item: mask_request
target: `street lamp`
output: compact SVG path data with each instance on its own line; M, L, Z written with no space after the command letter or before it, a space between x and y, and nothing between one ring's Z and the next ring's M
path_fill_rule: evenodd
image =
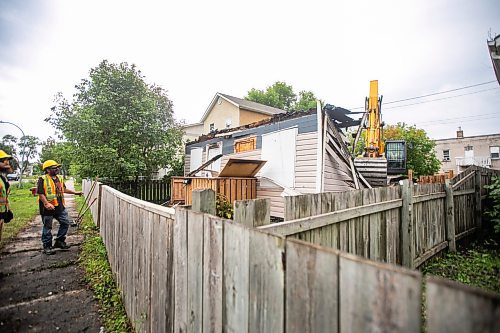
M21 188L22 184L23 165L24 161L25 153L25 148L24 146L23 151L21 156L20 173L19 182L18 187ZM25 137L24 131L17 125L11 122L3 121L0 120L0 123L3 123L12 125L18 128L21 132L23 137Z

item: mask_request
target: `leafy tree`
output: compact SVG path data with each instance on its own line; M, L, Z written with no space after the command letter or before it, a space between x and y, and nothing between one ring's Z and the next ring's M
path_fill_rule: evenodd
M407 168L413 170L415 177L423 175L433 175L440 169L440 162L437 158L435 152L435 142L431 140L423 129L417 129L415 125L409 126L404 123L399 123L396 125L390 125L385 127L384 132L384 136L385 140L405 140L407 145Z
M14 157L11 161L11 165L14 170L21 169L19 172L24 173L30 164L29 160L34 158L38 155L37 149L40 143L39 139L34 136L29 136L29 135L21 137L18 142L17 138L11 135L5 135L2 139L2 143L0 144L0 148L6 152ZM23 161L23 166L20 168L21 161Z
M21 137L20 141L18 145L21 157L19 161L22 161L21 173L24 173L30 164L28 160L35 158L38 154L37 148L40 144L40 140L34 136L27 135L22 137Z
M147 84L143 75L134 66L126 63L114 64L103 61L97 67L90 70L89 78L84 79L76 87L77 91L70 102L59 93L56 97L56 105L52 109L52 115L45 120L55 127L71 146L73 151L72 168L84 177L117 177L121 178L147 176L161 168L170 166L180 148L183 132L173 119L173 106L164 89L153 84Z
M491 185L487 185L483 186L488 190L488 197L491 201L491 204L486 208L485 214L490 217L490 218L493 223L495 233L500 234L500 176L493 176Z
M249 91L245 99L284 110L289 112L306 111L312 108L316 108L318 98L310 91L300 91L297 100L297 95L293 92L293 87L283 82L278 81L264 91L253 88Z
M16 148L17 142L17 138L11 135L6 135L2 137L2 141L0 144L0 149L4 151L8 154L14 157L10 162L10 164L13 170L17 170L19 166L19 164L17 160L17 153Z
M279 82L279 81L268 87L265 91L252 88L248 93L245 99L281 109L287 111L291 111L296 101L296 95L293 91L293 87L288 85L284 82Z
M54 160L61 164L62 168L62 172L64 176L72 174L68 171L70 170L71 162L73 158L73 154L74 148L72 144L68 142L56 142L53 138L49 137L46 142L42 143L42 147L40 155L40 164L49 159Z
M318 98L315 96L313 92L309 91L300 91L299 94L299 98L297 102L294 106L294 110L297 111L306 111L310 109L318 107L317 106L317 102ZM322 106L325 103L321 102Z

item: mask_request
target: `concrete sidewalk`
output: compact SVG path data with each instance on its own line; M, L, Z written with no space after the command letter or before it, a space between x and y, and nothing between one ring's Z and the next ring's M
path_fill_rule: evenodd
M77 262L83 237L77 233L76 228L70 227L66 241L71 247L67 250L56 249L56 255L46 255L42 253L41 232L42 224L41 219L39 214L18 237L4 247L0 255L0 332L100 332L101 324L98 313L97 303L94 299L92 291L88 289L82 281L83 271L78 267ZM72 195L65 195L66 204L70 218L75 219L78 213L75 209L75 203ZM54 219L53 236L57 234L59 225Z

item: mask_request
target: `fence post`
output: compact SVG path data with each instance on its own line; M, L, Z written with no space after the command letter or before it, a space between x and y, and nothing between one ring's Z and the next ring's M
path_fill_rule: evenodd
M449 179L445 180L446 202L446 237L448 241L449 250L452 252L456 252L455 228L454 207L454 203L453 188L451 184Z
M216 215L216 197L215 192L211 189L198 189L192 191L192 210L194 211L206 213L213 215Z
M482 173L480 169L479 168L475 170L475 201L476 199L475 212L476 225L480 230L482 227L482 204L481 199L482 185L481 181Z
M401 222L401 245L402 261L402 265L409 268L413 268L414 252L415 252L413 244L414 239L413 220L413 181L407 179L403 180L402 191L402 199Z
M239 223L247 226L252 228L264 225L270 224L270 201L269 197L264 199L238 200L234 201L234 219L235 223Z

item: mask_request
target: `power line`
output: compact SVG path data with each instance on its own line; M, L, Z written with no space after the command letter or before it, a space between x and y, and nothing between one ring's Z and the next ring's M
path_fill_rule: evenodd
M411 100L423 98L436 95L443 94L455 91L457 91L470 88L479 86L494 83L498 81L495 80L476 84L457 88L445 91L428 94L414 97L407 98L399 100L386 102L383 102L384 105L390 104ZM363 105L362 107L350 108L349 110L363 109L365 108Z
M431 96L442 94L450 92L457 91L470 88L488 84L498 81L492 80L494 81L490 81L482 83L467 86L453 89L441 92L433 93L404 99L393 101L387 102L383 104L391 104L410 100L428 97Z
M397 108L404 107L421 104L432 102L460 97L462 96L471 95L479 93L489 91L496 90L499 88L489 88L491 89L486 89L473 92L469 93L440 98L431 100L414 103L402 105L395 106L384 108L384 110L392 109Z
M438 119L430 121L420 122L416 122L420 125L440 124L444 124L452 122L461 121L469 121L480 120L491 119L499 117L500 115L499 113L489 113L487 114L482 114L474 115L459 117L448 118L442 119Z

